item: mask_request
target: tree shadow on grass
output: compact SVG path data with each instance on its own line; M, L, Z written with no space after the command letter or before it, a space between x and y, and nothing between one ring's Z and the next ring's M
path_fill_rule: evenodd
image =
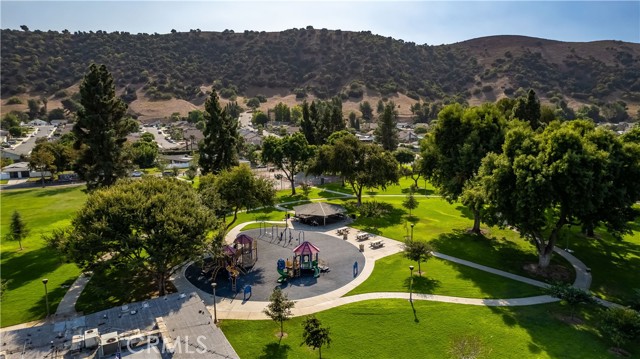
M381 217L359 217L353 222L352 226L363 226L367 232L369 232L377 234L381 234L381 231L377 230L377 228L383 228L392 227L400 224L404 222L404 217L407 211L394 207L388 214Z
M525 270L525 264L538 263L538 258L534 251L525 251L514 242L505 238L472 234L462 230L453 230L452 232L442 234L430 242L438 252L497 269L542 281L548 281L548 279L533 274ZM570 282L574 282L575 274L572 266L558 255L552 257L551 265L558 265L564 267L571 275Z
M441 287L441 281L422 276L415 274L413 280L413 292L415 293L432 294L437 288ZM404 281L403 285L406 289L408 291L410 287L411 278L407 277Z
M419 188L418 190L414 192L414 194L423 195L432 195L436 192L434 190L430 189ZM411 189L409 188L403 188L401 191L401 193L406 194L410 193Z
M263 349L263 353L258 357L261 359L285 359L289 357L289 352L292 348L287 344L279 344L274 342L267 344Z
M43 247L38 249L29 251L25 251L12 255L4 260L2 267L2 271L3 277L12 279L8 286L8 290L16 289L26 283L43 278L48 273L54 272L56 268L63 264L58 255L52 250L46 247Z
M457 205L455 209L461 212L461 216L465 218L472 219L474 219L474 216L472 211L467 207L461 205Z
M37 197L45 197L57 195L63 195L67 193L76 191L78 187L72 186L68 187L65 187L61 188L51 187L44 189L43 189L36 194Z
M51 315L55 314L58 306L64 296L67 292L70 285L76 280L72 279L64 282L61 286L53 288L48 287L48 292L49 312ZM38 318L44 318L47 312L46 309L46 300L43 285L42 290L42 295L33 306L26 310L32 315L29 317Z

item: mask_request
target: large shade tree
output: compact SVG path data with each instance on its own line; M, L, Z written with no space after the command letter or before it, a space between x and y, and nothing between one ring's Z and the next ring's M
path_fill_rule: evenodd
M81 178L87 182L87 188L90 190L114 184L117 179L127 175L129 165L123 150L127 135L137 130L137 123L126 116L127 106L121 98L116 96L114 82L112 76L104 65L91 64L80 86L80 103L82 107L77 114L77 121L73 128L76 140L74 147L81 151L75 163L75 170Z
M282 171L287 179L291 184L292 195L296 195L295 182L295 175L303 170L310 158L312 158L314 153L314 148L309 145L304 135L298 132L292 135L279 138L272 136L268 136L264 141L262 151L262 161L273 163L276 167Z
M73 220L71 228L66 238L58 246L62 248L66 255L84 268L91 267L98 271L105 266L112 266L123 264L130 268L146 272L155 279L160 296L165 294L167 281L172 273L182 264L189 260L196 259L212 245L207 238L210 230L215 224L209 210L189 183L177 180L148 177L138 181L128 180L121 181L110 187L95 191L89 196L84 206Z
M234 224L237 219L237 215L240 210L244 209L248 210L262 206L268 206L272 205L275 199L275 190L271 180L260 176L253 173L247 165L244 164L225 171L216 176L212 175L201 176L199 192L205 204L217 212L217 214L224 218L228 213L232 213L233 217L224 227L224 234Z
M555 122L546 127L544 131L536 133L526 124L512 128L507 134L501 154L490 153L483 161L474 190L480 192L486 201L486 212L489 223L500 225L511 225L534 244L539 256L539 267L543 269L549 265L555 245L564 227L572 223L594 228L604 225L609 232L618 237L630 231L628 222L636 215L631 206L640 199L640 187L637 180L640 176L640 146L632 142L624 142L611 131L595 127L590 121L573 121L562 124Z
M422 148L420 168L423 174L437 187L444 198L451 203L458 200L468 182L474 178L484 156L491 152L500 152L504 139L506 121L501 111L494 104L485 104L479 107L467 108L455 104L447 106L439 113L437 124L422 143ZM480 233L481 206L469 206L474 215L474 224L471 232ZM468 200L466 204L472 204Z
M217 174L238 164L238 120L230 115L226 109L222 109L215 89L213 89L211 94L205 103L203 139L199 146L200 153L199 164L203 174L213 173Z
M361 204L362 192L364 188L380 188L385 189L387 185L397 183L399 179L399 164L391 153L384 151L377 145L363 143L355 136L345 131L335 132L329 139L328 143L320 148L308 171L314 174L332 173L341 176L344 180L353 190L359 206Z

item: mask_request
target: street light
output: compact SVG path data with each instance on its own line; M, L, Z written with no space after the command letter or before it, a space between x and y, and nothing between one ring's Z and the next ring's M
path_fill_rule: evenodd
M411 223L411 241L413 241L413 231L414 229L415 223Z
M217 318L216 301L216 289L217 283L215 282L212 283L213 292L213 296L214 316L214 324L217 323Z
M46 306L47 318L49 317L50 313L48 298L48 294L47 287L48 279L44 278L46 279L42 279L42 283L44 284L45 294L45 302Z
M412 304L412 290L413 276L412 272L413 272L414 267L415 266L411 265L409 266L411 275L410 286L410 301Z

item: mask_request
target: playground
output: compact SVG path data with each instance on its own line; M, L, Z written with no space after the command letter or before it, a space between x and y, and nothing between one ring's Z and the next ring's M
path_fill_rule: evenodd
M265 228L244 231L237 237L240 243L234 248L226 248L227 263L214 263L212 259L205 259L202 267L194 263L186 268L185 277L195 286L208 293L212 293L212 277L215 272L216 296L239 300L245 300L244 288L251 285L251 295L246 298L251 301L267 301L274 288L278 286L288 295L289 299L295 300L317 296L338 289L356 278L366 264L364 256L355 245L334 236L314 231L287 230L283 233L283 228ZM242 250L244 254L235 253ZM231 262L238 264L229 266ZM248 238L253 240L250 245Z

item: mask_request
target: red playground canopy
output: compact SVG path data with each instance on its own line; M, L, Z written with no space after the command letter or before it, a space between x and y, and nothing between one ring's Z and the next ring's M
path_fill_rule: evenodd
M305 241L292 250L297 255L312 255L320 252L320 250L314 245L306 241Z
M245 245L246 244L252 244L253 242L253 238L245 234L240 234L235 238L234 243L237 243Z

